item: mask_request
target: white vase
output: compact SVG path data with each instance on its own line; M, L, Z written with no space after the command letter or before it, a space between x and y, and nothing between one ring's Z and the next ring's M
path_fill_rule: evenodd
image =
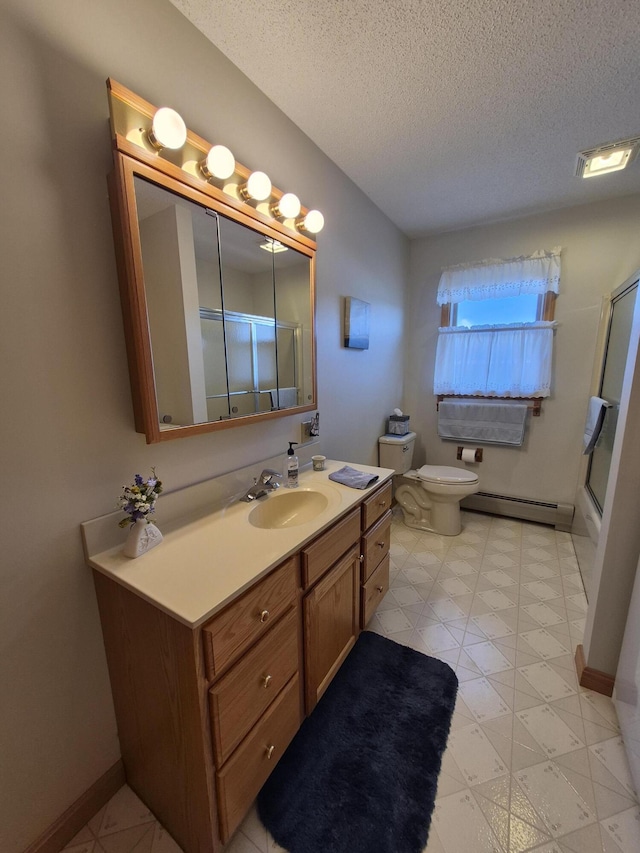
M137 519L131 526L128 536L123 549L124 556L131 558L135 558L143 554L160 543L163 538L162 533L154 524L143 519Z

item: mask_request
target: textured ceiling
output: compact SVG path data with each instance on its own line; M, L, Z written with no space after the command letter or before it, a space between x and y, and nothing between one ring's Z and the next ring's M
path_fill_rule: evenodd
M585 180L575 177L577 151L640 133L640 0L313 0L171 0L175 5L357 184L397 226L412 237L640 191L640 156L627 171Z

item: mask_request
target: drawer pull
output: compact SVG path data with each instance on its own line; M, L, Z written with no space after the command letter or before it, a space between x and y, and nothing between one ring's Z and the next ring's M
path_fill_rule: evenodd
M271 759L273 753L275 749L275 745L271 745L266 748L266 753L267 759Z
M378 505L382 507L385 507L386 505L386 500L381 500L383 501L379 501Z
M361 554L358 559L360 563L364 563L365 558L363 554Z
M376 544L379 548L383 549L384 548L386 543L384 541L382 542L377 542Z
M261 611L260 616L260 622L262 623L266 622L269 617L269 611L265 609Z
M266 690L268 687L272 680L272 676L269 674L265 676L263 676L262 681L263 686Z
M384 588L383 586L376 586L376 590L380 593L382 593Z

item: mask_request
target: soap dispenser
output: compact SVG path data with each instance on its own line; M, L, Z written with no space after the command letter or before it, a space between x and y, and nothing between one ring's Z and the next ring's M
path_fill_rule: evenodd
M299 460L293 449L298 443L296 442L289 442L289 450L288 448L284 474L285 486L289 488L294 488L298 487Z

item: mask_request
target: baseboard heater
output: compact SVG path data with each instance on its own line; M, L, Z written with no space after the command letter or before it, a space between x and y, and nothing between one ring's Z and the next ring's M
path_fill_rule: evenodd
M570 532L575 509L574 505L566 503L552 503L483 492L478 492L462 500L461 505L463 509L475 510L501 516L513 517L530 521L552 525L559 531Z

